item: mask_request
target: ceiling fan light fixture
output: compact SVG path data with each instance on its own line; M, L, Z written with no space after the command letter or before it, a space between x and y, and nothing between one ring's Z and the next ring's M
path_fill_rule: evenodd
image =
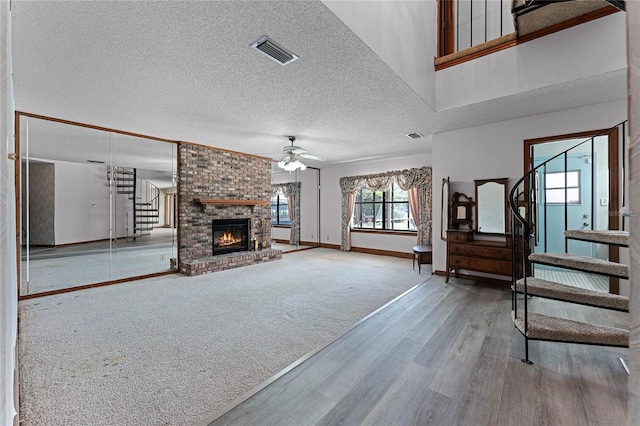
M304 170L306 169L306 165L298 160L297 159L293 159L293 160L289 157L288 157L278 162L278 166L283 169L290 172L294 171L297 169Z

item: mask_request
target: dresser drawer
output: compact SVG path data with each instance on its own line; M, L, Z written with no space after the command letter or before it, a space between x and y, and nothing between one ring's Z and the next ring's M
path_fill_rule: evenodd
M510 262L501 261L486 259L473 258L451 255L449 261L449 265L451 268L482 272L499 275L511 275L512 271L511 270L512 266Z
M493 247L479 246L468 244L464 245L456 244L450 244L449 249L450 255L458 255L481 258L488 259L511 261L512 255L511 249L506 247L502 248L498 247Z
M472 234L471 236L469 232L463 232L449 231L447 235L447 238L449 242L454 243L464 243L470 241L472 238Z

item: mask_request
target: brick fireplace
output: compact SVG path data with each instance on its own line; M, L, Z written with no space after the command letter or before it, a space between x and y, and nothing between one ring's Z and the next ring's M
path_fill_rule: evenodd
M281 259L282 251L270 249L271 233L270 222L271 172L271 159L199 145L181 142L178 149L178 193L179 201L178 212L179 270L186 275L196 275L268 261ZM220 220L228 220L235 224L238 220L246 221L248 229L246 249L228 251L213 255L214 233L213 224Z

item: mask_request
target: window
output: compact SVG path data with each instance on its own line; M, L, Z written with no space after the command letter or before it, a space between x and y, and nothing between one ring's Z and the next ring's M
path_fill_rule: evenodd
M389 190L385 191L373 191L366 187L362 187L356 194L354 213L352 220L353 229L366 229L415 231L416 227L410 213L408 198L408 192L399 188L399 186L394 182Z
M285 225L290 226L291 222L289 214L287 199L281 192L271 198L271 225Z
M566 189L566 200L567 204L580 204L580 172L577 170L574 171L560 172L550 172L545 174L545 199L547 204L565 204L565 187Z

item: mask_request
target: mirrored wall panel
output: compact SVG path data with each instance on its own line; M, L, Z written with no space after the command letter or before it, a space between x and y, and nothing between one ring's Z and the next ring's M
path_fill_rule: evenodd
M135 277L171 271L171 261L177 257L176 231L176 144L22 115L19 119L21 169L20 184L20 292L21 296L129 279Z

